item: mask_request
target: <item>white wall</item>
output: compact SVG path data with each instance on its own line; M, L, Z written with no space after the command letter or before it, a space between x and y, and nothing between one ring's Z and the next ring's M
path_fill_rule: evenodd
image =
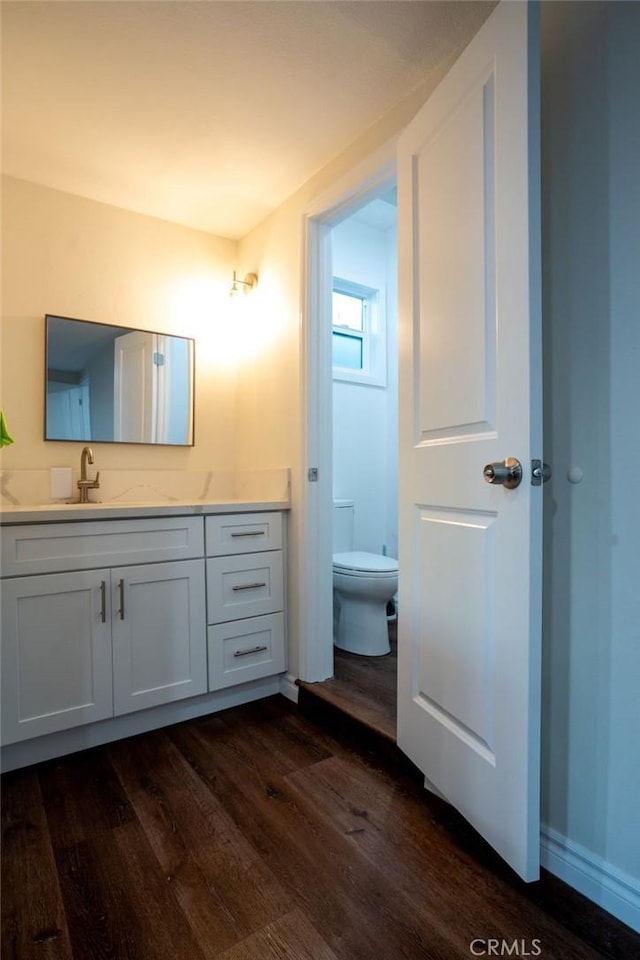
M546 458L553 464L554 478L546 492L543 777L543 816L552 836L550 865L629 923L640 924L640 580L638 561L640 522L637 487L640 465L639 413L640 407L640 209L640 115L637 104L640 87L640 5L623 3L543 4L543 189ZM565 846L583 872L582 878L553 857ZM568 482L567 471L572 466L582 469L584 478L577 486ZM631 905L621 911L622 896Z
M354 548L382 554L384 548L389 556L397 557L397 331L396 275L397 248L395 228L383 229L349 218L334 228L331 235L334 276L380 291L380 305L386 316L387 378L385 387L333 380L333 490L335 498L355 500Z
M640 477L640 434L638 426L640 403L640 150L640 7L636 2L620 16L611 18L609 41L610 141L610 304L611 308L610 403L611 577L611 635L609 774L616 791L609 804L606 847L612 859L626 866L640 881L640 663L640 509L637 485L623 478ZM618 827L628 824L633 836L628 841Z

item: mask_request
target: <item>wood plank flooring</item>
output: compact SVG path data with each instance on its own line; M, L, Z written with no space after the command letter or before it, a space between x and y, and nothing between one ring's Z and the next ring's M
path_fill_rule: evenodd
M518 940L519 954L559 960L629 959L640 956L640 938L562 886L549 890L519 882L450 808L424 792L420 777L355 741L344 740L309 720L289 701L276 697L5 775L2 780L2 958L12 960L370 960L469 960L471 941L504 940L510 948Z
M390 762L394 769L402 768L422 780L421 774L397 747L396 729L397 717L397 619L388 622L390 654L380 658L364 658L334 647L334 677L325 681L311 684L298 681L300 688L299 706L304 715L328 729L343 740L354 741L371 750L379 762ZM550 911L579 935L587 938L608 956L631 956L636 960L640 960L640 948L632 932L630 945L627 939L628 929L542 868L540 883L523 888L527 895ZM470 847L479 840L481 847L484 842L453 812L463 833L470 831L465 841Z
M300 683L301 687L342 713L359 721L379 736L394 744L396 743L397 665L397 621L388 621L390 653L381 657L364 657L334 648L334 677L320 683L310 684Z

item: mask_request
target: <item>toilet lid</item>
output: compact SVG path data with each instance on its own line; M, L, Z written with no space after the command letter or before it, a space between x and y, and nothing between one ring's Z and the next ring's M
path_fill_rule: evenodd
M385 574L398 574L398 563L395 559L381 555L359 551L354 552L346 552L333 554L333 567L335 571L354 574L358 573Z

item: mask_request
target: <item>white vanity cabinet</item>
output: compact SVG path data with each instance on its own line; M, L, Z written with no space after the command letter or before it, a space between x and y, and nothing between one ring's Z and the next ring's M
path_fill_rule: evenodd
M79 517L81 508L70 507L70 520L60 518L61 508L47 521L27 509L25 519L9 521L4 514L0 525L1 675L2 768L12 769L280 692L285 663L285 504L277 508L261 501L262 511L247 504L213 506L105 508L110 515Z
M203 693L207 688L203 523L201 518L122 520L4 527L2 538L2 743L8 744Z
M282 515L276 512L207 517L205 530L207 559L208 663L209 689L214 691L285 671L284 569Z

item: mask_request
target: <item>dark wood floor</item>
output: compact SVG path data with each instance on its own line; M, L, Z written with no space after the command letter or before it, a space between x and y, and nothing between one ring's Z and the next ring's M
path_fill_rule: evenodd
M334 647L334 678L313 684L300 682L300 707L304 715L328 728L341 738L359 742L379 759L383 757L396 769L400 767L410 772L421 782L422 776L397 747L397 621L391 620L388 624L391 653L377 658L358 656ZM558 918L581 936L589 929L589 941L607 956L631 957L640 960L640 941L636 935L605 912L542 869L540 883L523 887L526 895L547 908ZM450 812L464 832L468 831L467 844L485 844L455 812Z
M404 960L469 960L471 940L503 939L534 955L555 960L594 960L599 957L640 957L640 937L584 908L583 899L521 884L450 808L423 792L421 779L352 741L343 741L304 717L292 703L276 697L3 776L2 960L107 960Z
M390 743L396 744L397 694L397 621L388 621L390 653L381 657L359 656L334 647L334 678L315 684L302 684L308 694L317 697L341 713L360 722Z

